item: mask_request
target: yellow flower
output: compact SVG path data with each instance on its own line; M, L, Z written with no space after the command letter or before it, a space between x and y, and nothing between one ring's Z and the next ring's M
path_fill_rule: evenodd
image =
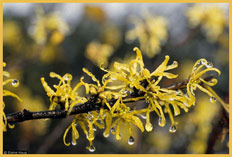
M209 81L203 79L202 76L206 73L210 71L214 71L218 73L219 76L221 72L218 69L214 68L213 69L213 64L204 59L199 59L194 65L192 70L192 74L190 75L189 80L187 86L187 98L192 100L195 101L195 97L194 90L199 89L210 96L211 103L216 101L216 99L213 94L206 86L215 86L213 85L217 84L217 79L214 78ZM200 84L201 82L203 85L203 86Z
M12 86L14 87L18 87L19 85L19 81L15 79L7 79L8 80L4 80L3 83L3 88L6 84L11 83ZM6 96L10 96L15 98L20 101L22 101L22 99L20 98L14 93L10 91L3 89L3 97ZM5 104L3 100L3 121L4 119L3 126L3 131L7 131L7 120L6 116L4 112ZM9 78L10 76L10 75L7 71L3 71L3 75L4 77L8 77ZM14 125L12 125L8 124L9 129L10 128L14 128ZM3 67L7 66L6 65L5 61L4 63L3 61Z
M180 113L178 106L182 108L187 112L188 110L186 104L190 103L181 91L177 91L165 89L158 86L159 83L163 77L167 77L169 79L175 78L178 76L173 74L166 71L176 68L178 64L175 60L172 65L167 65L170 56L166 56L164 61L156 70L151 73L148 69L144 68L144 65L141 52L138 48L135 48L136 54L137 54L136 59L132 60L128 65L115 62L114 66L117 72L108 71L109 79L113 80L120 80L123 84L120 86L106 86L105 89L118 90L122 94L122 98L128 96L127 91L132 92L134 88L141 92L145 92L144 96L139 97L135 98L127 98L123 101L136 101L141 99L145 99L148 104L148 106L146 110L139 111L140 115L142 112L146 113L147 118L146 119L146 123L145 127L147 131L151 131L152 127L149 116L150 112L155 111L160 118L159 122L160 126L164 126L166 122L162 107L163 106L165 107L168 113L171 120L172 124L171 128L175 127L175 123L169 105L170 104L173 106L175 115L181 114ZM111 110L113 113L118 104L118 103L115 103ZM141 82L148 83L147 87L144 87ZM150 79L157 76L157 80L152 80Z
M101 40L102 38L103 43L111 45L115 48L117 48L119 45L121 41L122 36L121 32L119 28L112 24L108 24L108 22L103 28L104 31L103 32L101 35Z
M103 107L100 111L100 115L97 111L93 111L86 113L82 113L75 116L73 122L69 125L64 134L63 139L65 145L69 147L70 143L66 143L66 136L70 129L72 129L72 145L76 145L76 140L79 139L79 133L76 127L78 125L80 125L81 128L86 136L86 137L90 144L90 146L86 147L90 152L96 151L95 150L95 148L93 144L93 141L95 137L94 132L96 131L96 127L100 129L103 129L105 124L104 125L104 121L105 115L102 113L105 112L104 114L108 114L107 113L107 111L103 111L104 110ZM87 125L88 129L86 127ZM107 123L106 125L108 125Z
M88 101L87 100L85 97L82 97L78 96L78 91L77 93L78 88L83 84L81 82L79 83L72 89L71 85L72 75L67 73L62 77L59 75L53 72L51 72L50 75L50 77L59 79L60 80L58 84L53 86L56 90L57 91L55 91L49 87L47 83L43 77L41 79L42 84L50 99L51 104L50 105L49 110L51 110L55 109L57 105L60 105L60 107L66 109L64 110L68 111L68 114L70 114L72 107L80 103L84 103Z
M72 75L66 74L62 77L59 75L52 72L49 76L58 78L60 81L58 85L54 85L55 91L50 88L44 80L44 78L40 78L47 94L50 98L51 104L49 109L54 109L58 104L63 105L65 110L68 111L67 115L69 115L73 107L82 104L100 104L100 108L99 111L91 111L75 115L73 122L69 125L64 134L63 139L65 145L69 147L70 143L66 143L66 136L70 129L72 129L72 144L75 145L76 141L79 137L79 133L75 125L79 125L85 134L90 144L87 148L92 152L96 150L93 144L95 127L102 129L106 128L102 136L107 137L111 134L115 134L115 138L119 140L121 139L120 132L120 127L124 124L128 127L129 137L128 144L134 144L134 139L132 136L132 127L135 126L139 128L143 133L144 129L144 125L140 118L141 117L146 117L145 129L149 132L153 130L153 126L150 121L150 113L155 112L159 118L158 123L162 128L166 123L165 113L169 116L171 123L169 130L170 133L175 133L177 128L174 116L180 115L180 109L182 109L186 112L188 112L188 108L195 104L195 96L194 92L197 88L208 94L213 101L216 97L221 103L221 101L213 90L208 86L213 86L217 83L217 79L204 80L202 76L209 71L214 71L220 74L220 71L212 66L212 64L203 59L197 61L194 66L185 89L179 89L160 87L160 81L165 78L168 79L173 79L179 76L168 72L168 71L178 67L178 63L175 61L170 65L168 66L169 56L165 56L165 60L152 72L145 68L141 51L137 48L134 48L136 55L135 59L130 60L128 64L126 64L115 62L114 65L115 70L108 70L100 66L100 69L107 73L102 76L102 78L100 82L91 72L84 68L82 70L92 79L95 84L83 82L84 77L81 77L80 82L76 84L73 89L71 86ZM145 100L144 106L139 110L130 106L129 102L135 102L141 100ZM82 86L84 86L86 96L79 96L77 90Z
M208 6L204 5L197 4L189 8L189 9L187 12L187 16L189 20L190 26L194 28L195 27L201 25L202 30L206 33L207 38L212 42L213 42L217 41L220 35L222 35L223 31L227 24L225 14L221 8L217 6L213 5Z
M86 17L92 20L94 20L98 22L102 22L105 21L106 17L106 15L104 11L101 7L95 6L86 5L84 8L84 13Z
M114 49L111 45L107 44L101 44L97 42L90 42L87 46L85 54L88 59L98 66L102 64L103 62L107 67L108 63L108 59L112 54Z
M3 35L3 43L10 46L14 48L18 48L20 47L19 43L21 42L22 34L20 28L16 22L14 21L4 21L3 28L4 28Z
M52 33L51 34L50 40L52 44L58 45L64 38L64 37L68 31L68 27L66 23L57 15L55 13L51 13L47 15L45 15L43 10L41 7L37 7L37 17L33 28L32 35L33 38L39 45L44 44L48 41L49 41L48 34Z
M133 19L132 19L135 26L135 28L131 30L126 33L126 39L129 41L133 41L137 39L139 40L141 49L145 54L147 56L151 58L153 57L160 52L161 48L161 46L166 40L168 35L167 34L167 23L166 19L160 16L153 17L149 14L147 13L144 18L144 21L134 17Z

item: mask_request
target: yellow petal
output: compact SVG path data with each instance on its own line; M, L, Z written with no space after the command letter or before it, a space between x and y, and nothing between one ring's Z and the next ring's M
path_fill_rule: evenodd
M55 95L55 93L48 85L43 76L41 79L41 82L48 96L51 97L51 96Z
M11 92L7 90L3 90L3 96L11 96L17 99L21 102L22 102L22 99L17 96L16 94Z
M69 125L69 126L65 131L64 135L63 136L63 141L66 146L70 146L70 142L68 143L67 144L65 140L67 135L67 134L69 130L72 126L73 125Z
M143 124L139 118L135 116L132 116L132 118L134 122L133 124L134 124L142 131L140 132L144 132L144 128Z

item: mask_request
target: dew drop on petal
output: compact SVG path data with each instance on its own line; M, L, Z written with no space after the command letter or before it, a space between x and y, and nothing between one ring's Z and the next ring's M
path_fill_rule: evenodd
M64 78L67 82L69 79L66 75Z
M210 62L209 61L206 65L207 68L212 68L213 66L214 65Z
M105 138L109 137L109 133L105 132L104 131L103 135Z
M210 97L210 101L211 103L215 103L217 99L214 97Z
M175 133L177 129L175 125L171 125L173 126L170 126L169 131L171 133Z
M161 117L160 116L158 122L159 126L164 127L166 123L166 119Z
M183 104L187 107L189 107L188 103L184 102Z
M177 61L173 61L172 65L178 65L178 62Z
M151 123L146 123L145 128L148 132L152 131L153 129L153 127Z
M131 135L128 140L128 144L131 145L133 145L135 140L134 139Z
M206 65L207 64L206 60L202 59L201 58L201 63L202 65Z
M92 152L93 152L97 149L92 145L89 146L89 151Z
M143 119L146 119L146 116L145 115L141 115L139 116Z
M72 145L75 146L77 144L76 141L72 141Z
M19 81L15 79L12 80L12 85L13 87L17 87L19 85Z
M65 82L66 81L72 80L72 75L67 73L68 74L65 74L63 78L64 78Z
M111 133L114 134L115 134L115 128L111 128Z
M112 77L111 76L111 80L116 80L116 78Z

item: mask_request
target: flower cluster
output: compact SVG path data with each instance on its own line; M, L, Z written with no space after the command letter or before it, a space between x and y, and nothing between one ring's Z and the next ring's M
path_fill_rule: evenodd
M126 39L129 41L133 41L137 39L138 39L140 43L140 47L143 52L147 56L151 58L153 57L160 52L161 48L161 46L167 39L167 22L165 18L160 16L153 17L148 13L144 15L144 20L134 17L132 20L135 27L134 29L128 31L126 35Z
M215 94L210 87L215 85L217 81L216 79L206 80L202 76L209 71L214 71L220 74L219 70L213 67L212 63L210 63L203 59L198 60L193 67L192 72L189 78L186 87L181 89L165 88L160 86L160 81L165 78L170 79L175 79L178 75L168 72L171 70L178 67L178 64L175 60L172 64L168 64L169 56L165 56L165 59L154 71L150 72L145 66L141 52L138 48L134 48L136 55L135 59L132 59L128 64L124 64L117 62L114 63L114 71L107 70L101 66L100 67L105 73L100 81L90 72L83 67L83 71L93 79L94 84L84 82L84 77L81 77L80 82L76 84L74 88L71 87L72 76L70 74L66 74L62 77L52 72L50 74L51 77L55 77L60 80L58 85L54 85L55 90L51 89L45 81L44 78L41 78L42 83L51 101L50 110L55 109L58 104L67 111L68 116L74 107L86 103L92 103L101 104L101 108L97 110L75 115L74 120L66 130L63 138L65 146L69 146L71 144L66 142L66 136L71 129L72 137L72 144L75 145L76 141L79 137L79 133L76 126L79 124L90 144L87 148L91 152L95 151L95 147L93 146L94 134L96 127L100 129L105 129L103 136L107 138L112 133L118 141L121 139L120 132L120 126L124 124L128 127L129 136L128 140L128 144L134 144L134 139L132 136L132 131L133 125L139 128L143 132L145 130L149 132L153 130L153 126L150 121L150 116L154 116L153 112L159 117L158 124L162 127L166 125L166 119L165 114L167 114L171 123L169 130L170 133L176 133L177 125L173 117L180 114L180 109L183 109L187 113L190 106L195 105L195 90L199 89L209 95L212 103L216 101ZM136 107L132 107L131 102L136 102L141 100L145 100L144 105L142 109L136 109ZM86 96L81 96L77 93L82 85L85 88ZM142 119L147 119L144 125ZM94 97L97 98L93 100L89 97Z
M6 71L3 71L3 76L8 78L8 79L3 81L3 88L6 84L11 83L12 86L14 87L18 87L19 85L19 81L15 79L9 79L10 75L10 73ZM8 90L3 89L3 97L6 96L10 96L15 98L20 101L22 101L22 99L20 98L14 93ZM4 112L5 104L4 100L3 102L3 131L7 131L7 120L6 116ZM9 129L10 128L14 128L14 125L8 124ZM3 61L3 67L7 66L6 65L5 61L4 63Z
M225 16L225 14L221 8L217 6L211 5L213 6L207 6L199 4L198 4L191 7L190 8L187 13L187 18L188 16L189 22L191 27L201 26L202 30L205 32L208 39L213 42L218 40L219 36L223 34L224 29L226 26L227 22Z

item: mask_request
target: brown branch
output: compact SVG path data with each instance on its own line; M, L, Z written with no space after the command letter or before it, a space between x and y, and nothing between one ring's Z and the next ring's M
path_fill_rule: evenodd
M67 111L59 109L47 111L44 111L32 112L28 110L25 109L21 112L17 112L9 114L6 115L8 124L9 123L12 123L21 122L29 120L40 119L45 119L49 118L53 119L58 118L66 118L67 116ZM95 103L95 101L91 98L89 101L83 104L78 105L74 107L73 108L70 114L71 115L73 115L82 113L86 113L94 110L98 110L101 108L101 104L99 103Z
M226 136L224 135L223 135L223 131L225 128L228 132L225 133L227 134L229 131L229 118L225 110L224 109L223 107L222 110L221 114L220 119L214 127L213 126L212 132L208 140L206 152L206 154L213 154L214 152L214 147L218 139L222 138L220 137L222 136Z
M12 124L19 122L28 121L26 120L45 119L49 118L51 119L62 118L66 118L67 116L67 111L66 111L63 109L59 109L47 111L42 111L32 112L26 109L25 108L22 112L18 112L12 113L6 115L8 124L9 123ZM94 95L96 96L90 96L88 101L86 103L78 105L72 108L70 115L74 115L82 113L86 113L91 111L98 110L102 107L102 103L96 103L96 102L98 95ZM187 82L188 84L188 79L183 81L169 86L167 89L171 89L173 90L186 88ZM138 89L134 88L134 92L131 95L131 97L137 97L142 96L146 93L136 90ZM213 74L212 76L206 77L205 80L208 81L215 77ZM109 104L113 104L117 101L114 99L113 99L109 102ZM125 99L125 103L133 102L135 101L126 101ZM105 105L104 107L107 109L107 108Z

